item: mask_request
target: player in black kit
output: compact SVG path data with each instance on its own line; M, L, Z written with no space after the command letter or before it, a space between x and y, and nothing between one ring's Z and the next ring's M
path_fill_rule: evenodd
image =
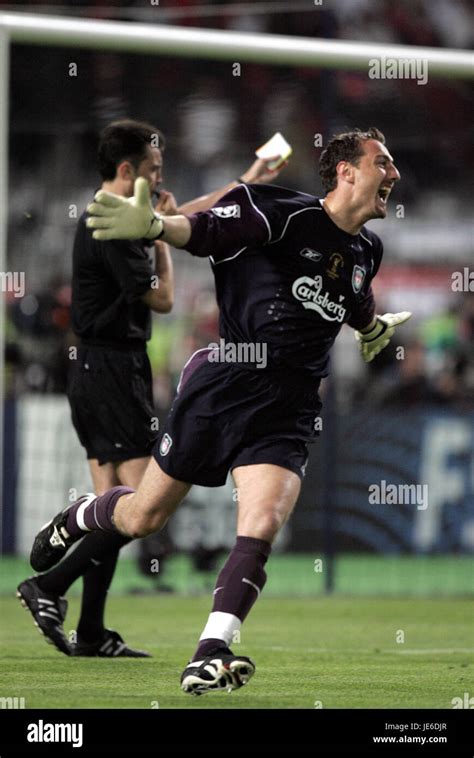
M378 236L363 226L369 219L385 217L388 196L399 175L381 132L373 127L364 133L358 130L335 136L321 155L320 172L327 193L324 199L282 188L242 184L225 195L211 211L163 219L152 212L146 187L136 183L133 203L100 191L89 208L89 224L97 239L156 237L201 257L209 257L214 273L219 307L221 344L197 352L186 364L176 396L160 440L154 445L153 456L136 493L119 486L93 500L82 498L59 514L38 533L31 554L32 565L39 570L54 565L85 531L100 529L138 538L161 529L193 484L220 486L230 469L238 491L237 542L217 579L212 610L194 655L181 676L182 690L195 694L242 687L254 673L256 665L247 657L234 655L228 647L265 585L265 566L275 537L295 507L307 461L307 444L315 440L321 406L318 389L321 380L328 373L329 351L344 322L355 330L363 359L369 361L388 344L396 326L410 317L409 313L377 315L371 285L382 260L382 244Z

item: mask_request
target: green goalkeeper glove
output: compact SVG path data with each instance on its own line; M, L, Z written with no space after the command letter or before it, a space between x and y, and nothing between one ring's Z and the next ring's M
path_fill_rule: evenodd
M152 209L149 185L145 178L140 177L135 181L134 190L134 196L128 199L102 190L98 191L95 196L95 201L87 206L87 210L90 215L86 222L88 228L94 229L93 238L99 240L124 239L157 239L163 234L163 222L160 216Z
M359 331L355 331L355 337L359 343L359 348L364 361L369 362L388 345L395 331L395 327L407 321L413 315L409 312L401 312L396 314L387 313L382 316L376 315L376 323L372 329L368 332L363 333Z

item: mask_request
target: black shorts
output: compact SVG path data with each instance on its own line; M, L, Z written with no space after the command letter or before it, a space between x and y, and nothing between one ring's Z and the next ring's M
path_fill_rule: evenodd
M74 427L89 459L98 459L99 463L119 462L135 458L149 456L159 433L153 404L151 367L145 350L118 350L105 347L81 346L78 350L77 360L71 361L68 382L68 395Z
M277 376L266 369L249 369L233 364L208 362L208 348L194 354L184 367L177 393L159 441L155 444L153 455L160 466L171 477L189 483L212 487L223 485L230 470L243 465L269 463L287 468L303 479L307 458L307 444L315 441L320 424L315 422L322 408L318 392L320 380L317 378L304 384L298 382L297 377Z

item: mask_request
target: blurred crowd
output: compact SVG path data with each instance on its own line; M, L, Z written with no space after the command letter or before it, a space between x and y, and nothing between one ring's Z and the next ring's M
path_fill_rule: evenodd
M64 392L73 336L70 326L70 273L72 240L76 221L98 182L95 166L96 133L110 120L127 116L152 121L166 134L164 184L181 203L238 177L251 161L255 148L279 130L293 146L294 156L279 183L317 194L322 190L316 173L320 149L315 147L316 133L326 138L345 127L377 125L386 135L403 177L403 201L414 218L423 218L424 229L429 229L430 212L439 215L440 196L447 224L455 225L464 215L470 171L459 169L473 164L473 148L469 136L471 85L458 79L432 79L427 87L408 80L370 81L366 72L242 64L238 74L230 62L108 53L77 49L13 46L11 71L10 144L9 270L26 272L26 295L7 299L7 392ZM281 2L282 13L259 1L239 11L240 3L169 0L164 7L128 2L51 4L58 12L85 14L96 18L187 25L243 31L404 44L469 48L472 42L472 4L463 0L448 4L442 0L334 0L307 9L308 3ZM389 349L352 382L348 396L354 404L364 397L387 405L429 403L472 408L474 393L474 295L453 294L441 312L434 311L408 330L403 361ZM156 319L149 351L155 377L155 400L159 409L167 410L183 364L192 351L216 339L217 312L208 268L175 257L178 288L174 313ZM431 266L443 263L443 249L437 258L430 254ZM37 3L29 1L28 10L34 13ZM71 62L76 64L76 75L71 75ZM438 202L429 204L435 190Z

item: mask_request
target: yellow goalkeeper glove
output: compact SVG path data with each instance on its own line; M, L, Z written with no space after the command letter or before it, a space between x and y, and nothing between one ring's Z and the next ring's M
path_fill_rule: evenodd
M90 215L86 222L87 227L95 230L93 234L94 239L100 240L123 239L156 239L163 235L163 222L159 214L154 211L151 202L149 184L145 178L140 177L135 180L134 197L126 198L101 190L96 193L94 202L87 205L87 210Z
M375 326L368 332L355 331L355 337L359 344L359 349L365 362L369 362L388 345L395 331L395 327L407 321L413 315L409 312L402 312L395 314L387 313L382 316L377 315Z

